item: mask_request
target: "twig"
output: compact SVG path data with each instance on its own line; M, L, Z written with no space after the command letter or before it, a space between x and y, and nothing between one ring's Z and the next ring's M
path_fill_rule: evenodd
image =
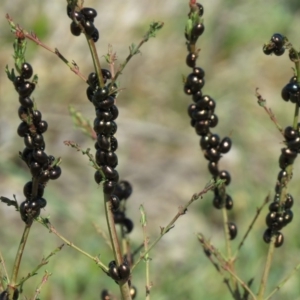
M62 244L62 245L58 247L47 256L48 257L43 258L41 262L36 266L32 272L28 273L28 275L24 278L23 278L15 285L18 286L23 286L24 282L28 280L30 278L36 275L38 270L45 265L48 264L50 258L53 256L63 248L64 244Z
M13 266L12 276L11 277L11 281L10 285L14 287L17 281L18 274L21 261L24 250L29 234L32 223L31 221L29 224L25 224L25 226L21 239L17 253L15 259Z
M139 50L144 43L148 41L150 37L155 37L156 32L161 29L164 25L164 23L162 22L154 22L150 24L150 28L149 29L143 38L138 45L139 46L135 46L133 43L129 48L130 53L125 60L119 67L115 75L112 80L111 85L113 86L119 75L123 73L122 72L125 67L133 56L141 52Z
M226 260L225 259L210 243L204 237L200 232L198 235L197 233L197 237L203 248L205 254L213 265L217 271L223 278L223 280L227 287L233 298L235 298L234 291L233 291L229 280L224 273L223 270L220 265L226 264ZM214 258L218 260L216 262Z
M5 280L8 285L9 283L9 278L5 263L3 256L0 250L0 262L1 266L0 271L0 282L3 289L5 289L6 285L5 282Z
M23 29L18 25L14 23L12 18L7 14L6 13L6 18L11 28L11 30L15 35L18 39L24 39L26 38L32 41L43 48L58 56L70 69L73 72L86 82L87 80L83 74L79 71L79 67L78 66L74 61L70 63L60 52L57 48L51 48L46 45L39 40L35 33L31 32L30 33Z
M33 300L36 300L41 291L41 290L43 286L48 280L48 278L53 274L48 272L49 271L45 271L45 275L44 275L40 284L36 290L36 292L33 298Z
M256 88L255 95L256 95L258 104L262 107L263 107L266 112L269 116L273 123L275 124L277 128L284 137L284 132L281 126L278 122L274 114L271 109L266 106L266 100L262 98L261 94L257 92L259 88Z
M289 275L284 278L275 288L264 300L268 300L271 299L271 298L279 289L283 287L283 286L295 273L299 271L300 267L300 264L298 264L292 271Z
M103 75L101 69L100 61L98 57L98 55L93 38L89 37L89 39L87 35L86 36L86 37L90 51L92 58L94 66L99 82L101 88L103 88L105 84L104 83Z
M37 219L36 217L36 221L48 229L49 229L50 233L53 233L66 243L66 245L67 245L81 253L92 260L106 273L108 273L108 267L103 263L102 263L98 257L94 257L80 248L75 245L64 237L59 233L57 231L47 218L38 217Z
M132 271L142 260L144 260L146 255L151 251L164 235L170 231L175 225L174 225L178 218L183 215L187 212L187 208L195 201L202 197L202 195L203 195L214 188L219 184L223 184L223 180L219 180L219 181L215 183L213 182L209 182L203 190L197 194L194 194L191 198L186 205L182 206L179 207L177 213L169 223L166 227L160 227L160 234L156 239L148 248L148 250L141 253L139 258L138 259L132 267Z
M145 252L149 251L148 250L148 247L149 239L147 236L146 228L147 224L146 214L144 208L141 204L139 210L140 208L141 217L140 221L143 229L144 251ZM146 300L150 300L150 292L152 285L150 282L150 262L151 258L150 258L148 253L147 253L144 258L146 265Z
M231 269L229 265L229 267L223 266L224 269L232 275L251 296L253 300L256 300L257 299L256 296L244 281L237 276Z
M78 111L76 111L70 104L69 108L69 112L73 120L74 125L79 128L88 136L94 140L98 139L97 138L97 136L90 123L89 120L82 116L82 114Z
M258 208L257 207L256 213L246 232L243 237L240 243L234 256L237 257L239 251L243 245L248 235L252 229L261 212L264 207L270 200L270 195L268 195L265 199L262 205Z
M264 270L260 285L259 290L257 297L257 300L263 300L266 287L272 260L275 247L275 244L276 236L274 235L271 240L269 247L268 254L267 256Z
M95 224L97 223L93 223L94 226L96 230L101 236L105 241L105 242L109 247L112 251L112 246L110 241L108 237L104 231L103 230L102 231L100 227Z
M108 229L113 250L115 260L118 266L122 264L123 263L123 259L119 242L118 238L114 221L114 217L111 209L111 205L109 199L110 195L104 193L104 199L105 211ZM118 282L123 299L124 300L131 300L129 284L125 281L120 281Z

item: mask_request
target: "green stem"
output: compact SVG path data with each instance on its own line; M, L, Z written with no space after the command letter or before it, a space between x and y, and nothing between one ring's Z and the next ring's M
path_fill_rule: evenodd
M241 279L231 270L230 266L225 270L228 271L231 275L231 276L235 278L241 285L249 294L250 295L251 295L253 300L256 300L256 296L255 295L245 282Z
M147 40L144 37L144 39L140 41L139 45L135 48L135 51L130 52L130 53L122 64L120 65L118 70L115 75L113 79L112 78L111 87L115 83L119 75L121 75L121 74L123 70L134 55L138 53L138 52L141 47Z
M11 285L13 286L16 284L19 270L20 265L22 257L24 250L29 234L32 223L28 224L26 224L24 229L23 233L19 246L16 257L14 262L12 274L11 279Z
M34 34L36 33L30 32L30 33L23 29L18 25L15 24L12 19L8 14L6 14L6 18L9 23L11 30L14 34L28 39L32 41L41 47L58 56L71 70L73 72L86 82L86 79L84 75L80 73L79 68L74 62L70 63L59 51L57 48L54 49L41 42L39 38Z
M109 234L114 254L114 257L117 265L119 266L123 261L121 250L118 238L114 221L114 217L112 212L111 210L111 206L109 198L110 198L110 194L104 194L105 208L106 217Z
M9 283L9 278L5 263L3 256L0 250L0 262L1 266L0 271L0 280L2 288L4 289L6 288L4 280L4 278L6 278L8 285Z
M144 251L147 252L148 248L148 244L149 240L148 240L146 228L147 224L146 214L144 209L143 205L140 206L141 218L141 222L143 229L143 235L144 247ZM147 254L145 255L146 271L146 300L150 300L150 291L151 287L150 280L150 261L149 254Z
M263 274L260 285L259 291L257 296L257 300L263 300L268 278L272 260L274 252L276 236L273 236L270 243L267 257Z
M299 111L299 107L298 103L296 103L295 108L294 118L293 123L293 128L296 130L298 130L298 121ZM297 51L294 51L297 53L298 59L295 63L295 66L297 78L297 82L300 83L300 65L299 60L300 58Z
M39 181L37 177L34 177L32 181L32 200L37 198L38 192Z
M105 211L108 229L111 242L113 250L114 256L117 266L121 265L123 262L123 260L120 245L117 234L115 225L114 220L113 214L111 210L111 206L109 198L110 198L110 194L104 194ZM127 281L124 282L120 280L119 285L122 297L123 300L131 300L130 289Z
M228 225L228 219L226 207L225 206L222 208L223 222L223 226L225 238L226 245L227 257L230 260L232 256L232 254L230 242L230 235Z
M119 284L122 297L123 300L132 300L130 292L130 288L128 282L129 281L127 281L122 283L120 282Z
M213 183L209 183L202 191L197 194L194 194L191 199L187 202L187 204L182 207L179 207L179 209L177 213L169 223L166 227L161 227L161 232L160 234L155 240L148 248L146 252L146 250L142 253L138 259L132 267L131 271L133 271L136 266L143 260L144 260L147 254L153 249L163 236L167 233L173 228L175 223L179 217L183 215L187 212L187 208L195 201L202 197L202 195L206 193L210 190L215 188L217 184Z
M268 300L271 299L271 298L279 289L283 287L283 286L295 273L299 271L300 267L300 264L298 264L287 277L283 279L276 287L264 300Z
M95 44L92 38L89 38L86 36L89 47L93 62L94 66L101 89L102 88L105 86L103 76L102 74L100 62L97 51L95 47Z
M20 289L22 290L22 285L30 278L36 275L38 270L44 266L44 265L48 264L50 258L53 256L63 248L64 244L62 244L62 245L58 247L46 257L42 259L42 261L29 273L28 273L26 277L24 277L19 281L17 285L21 287Z
M67 244L67 245L81 253L92 260L106 273L108 273L108 269L106 265L101 262L98 257L94 257L80 248L75 245L64 237L59 233L57 231L49 221L46 223L38 220L36 221L45 226L53 233Z
M42 281L36 290L36 292L33 298L33 300L39 299L38 298L38 294L39 295L44 284L48 281L48 277L52 275L53 274L46 272L48 271L45 271L45 275L43 276Z
M236 276L232 276L232 273L234 273L234 261L232 258L232 252L230 240L230 236L228 224L228 218L227 211L225 205L222 207L223 223L224 233L226 246L227 258L229 266L228 267L230 270L229 274L230 273L231 274L230 279L232 283L232 287L234 287L234 293L237 295L239 295L239 287L236 278ZM224 193L224 194L226 198L226 193ZM225 203L225 202L226 201L222 202Z
M299 106L297 103L295 106L295 110L293 124L293 128L296 130L298 130L298 124L299 110Z
M262 210L264 206L268 203L270 199L270 195L268 195L265 199L262 205L258 208L257 209L256 213L252 221L243 237L234 255L234 257L237 257L239 252L245 241L248 235L252 229Z

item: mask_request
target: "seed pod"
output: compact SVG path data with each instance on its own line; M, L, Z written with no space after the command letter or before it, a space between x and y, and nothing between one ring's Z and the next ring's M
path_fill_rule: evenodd
M232 222L228 222L228 226L230 238L232 241L237 235L237 228L236 224Z
M101 109L107 110L111 108L114 104L115 103L115 99L111 96L108 96L106 99L98 103L97 102L97 107L99 107Z
M123 180L119 182L116 187L115 192L114 194L118 196L120 200L126 199L125 200L129 198L129 197L132 193L132 185L127 181Z
M267 228L264 233L263 238L263 240L266 242L264 243L269 243L271 242L272 234L272 230L269 228Z
M119 275L118 268L115 261L111 261L108 266L109 270L108 272L111 278L112 277L114 280L119 281L121 279Z
M227 210L231 210L233 207L233 201L230 195L226 194L225 206Z
M19 97L19 103L23 106L27 108L28 108L32 109L34 105L34 104L32 100L29 96L25 97Z
M24 186L23 191L24 196L28 199L31 199L32 195L32 189L33 185L32 181L27 182ZM42 197L44 193L44 186L43 186L40 184L39 183L37 193L37 197Z
M283 245L284 241L284 237L282 233L281 232L277 232L276 236L275 245L274 243L275 247L281 247Z
M120 206L120 202L119 198L115 195L111 195L110 197L111 207L112 205L112 210L114 211L118 210L119 206Z
M292 207L294 203L294 200L291 194L287 194L286 197L284 204L284 208L287 209L293 208Z
M229 172L225 170L223 170L219 172L219 175L220 179L225 180L224 184L225 182L225 185L229 186L227 185L229 185L231 181L231 177Z
M80 10L80 12L84 15L85 19L90 21L93 22L95 17L97 16L97 11L94 9L89 7L85 7Z
M8 300L9 299L9 295L7 291L2 291L4 292L1 292L0 296L0 300Z
M94 175L94 178L97 184L99 184L102 180L103 182L104 178L100 171L97 170Z
M222 208L224 204L220 195L215 195L214 199L213 200L213 205L216 209L220 209Z
M224 154L229 152L231 148L232 144L232 142L230 138L228 137L224 137L220 143L219 147L219 151Z
M105 181L103 184L103 190L105 194L112 194L114 191L116 184L116 182L112 181Z
M48 158L47 154L44 151L37 149L33 151L33 157L36 161L42 165L48 162Z
M99 146L101 150L105 150L108 151L110 147L110 143L109 138L102 134L98 134L97 137L97 141Z
M186 58L186 63L188 67L194 68L196 65L196 63L197 55L193 53L189 53Z
M130 273L130 269L127 263L123 263L118 267L118 271L119 275L122 280L128 280Z
M133 230L134 226L134 224L131 219L125 218L123 221L122 225L125 227L127 232L126 233L128 234Z
M28 63L27 64L26 62L22 64L21 69L21 77L23 77L25 79L30 79L33 74L33 70L32 66Z
M111 300L111 297L108 291L109 290L104 289L104 291L103 289L100 296L101 300Z
M41 121L36 125L38 133L42 134L42 133L46 132L48 127L48 123L45 121L43 120Z
M117 139L113 136L111 136L110 139L110 145L111 151L115 152L116 151L118 147L118 143Z
M20 137L26 137L30 133L28 124L24 121L20 123L18 127L17 132Z
M49 179L54 180L59 178L62 172L60 166L54 166L49 172Z
M135 299L137 294L137 290L135 286L131 286L130 289L130 294L132 299Z
M209 171L212 176L217 177L219 174L218 163L216 162L209 162L208 167Z

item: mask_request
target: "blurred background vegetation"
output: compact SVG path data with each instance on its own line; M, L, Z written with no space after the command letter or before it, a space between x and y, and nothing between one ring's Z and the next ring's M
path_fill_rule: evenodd
M95 22L101 36L97 44L99 56L105 55L110 43L118 57L117 66L128 55L128 47L132 42L138 43L152 21L157 20L165 22L163 30L141 48L142 54L135 57L124 71L119 83L123 90L117 100L120 112L117 134L120 178L132 182L134 192L128 201L128 215L134 222L135 228L130 237L134 250L142 241L142 230L139 223L139 205L143 203L148 215L148 231L151 241L159 234L159 226L165 226L177 211L177 207L187 202L194 193L200 191L210 179L206 162L200 150L199 138L190 126L186 111L191 99L183 93L182 76L191 72L185 64L186 51L184 29L188 11L188 0L116 1L85 0L85 6L93 7L99 12ZM206 84L203 90L217 101L216 111L220 123L213 131L222 137L231 135L234 147L220 162L220 168L228 170L233 178L228 190L234 201L234 208L229 217L237 223L240 235L232 244L234 249L246 230L258 207L270 191L272 197L279 167L278 160L283 139L255 98L255 88L259 87L262 94L283 127L291 125L294 106L281 100L280 91L294 73L287 55L280 57L262 55L262 46L276 31L284 34L299 49L300 3L296 0L213 1L203 1L205 30L197 45L202 49L197 63L206 71ZM56 56L29 42L26 58L39 76L39 84L33 95L44 119L50 124L45 136L48 154L63 158L63 173L60 179L48 184L45 195L48 205L42 215L51 217L53 225L71 241L93 255L101 254L102 260L108 263L113 258L105 242L94 226L106 232L101 191L93 180L93 170L84 156L63 144L65 140L75 141L84 149L93 147L93 142L73 126L68 110L69 104L93 121L93 109L85 95L86 84L71 72ZM18 97L4 72L5 66L13 67L12 50L13 37L4 16L8 12L17 24L30 31L34 31L43 42L53 48L57 47L65 57L76 62L85 76L94 70L84 37L73 37L69 31L70 20L65 14L66 1L42 1L2 0L0 6L0 71L0 195L12 198L13 193L21 203L24 199L22 190L25 183L30 180L29 172L18 157L18 151L23 150L23 141L17 136L16 129L20 121L17 115ZM151 253L152 298L157 300L178 299L231 299L221 278L202 252L195 233L202 232L219 250L224 251L221 212L212 207L212 193L208 193L202 200L195 203ZM43 289L40 299L98 299L102 289L106 288L118 294L117 285L89 260L70 248L64 247L45 268L53 274ZM241 278L246 281L254 277L254 289L258 287L268 247L261 238L265 228L266 208L251 233L236 264ZM284 231L285 242L282 248L276 250L270 276L268 292L300 261L299 248L299 205L293 207L295 219ZM0 208L0 248L6 259L7 269L11 269L23 228L23 224L18 214L13 209L2 204ZM32 228L22 264L21 276L25 276L44 257L63 242L36 223ZM273 299L299 299L300 274L296 274ZM142 263L133 275L132 281L138 291L137 299L144 299L145 273ZM297 203L300 190L298 161L296 161L290 191ZM31 298L43 275L43 270L25 285L24 295ZM102 67L108 67L102 56Z

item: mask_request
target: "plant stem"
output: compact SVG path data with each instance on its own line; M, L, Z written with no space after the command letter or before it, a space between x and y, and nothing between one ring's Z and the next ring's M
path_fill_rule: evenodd
M104 194L105 211L107 223L110 238L113 250L114 256L117 266L122 265L123 261L121 250L115 226L113 214L111 210L111 206L109 198L110 198L110 194ZM119 285L123 300L131 300L130 291L130 289L127 281L125 282L121 281L120 280Z
M272 296L289 280L295 273L299 271L300 267L300 264L298 264L287 277L283 279L276 287L264 300L268 300L271 299Z
M224 233L226 244L227 257L231 260L232 254L230 242L230 237L228 225L228 219L226 207L224 206L222 209L223 221L223 225Z
M62 245L58 247L53 251L46 257L42 259L42 260L31 272L27 274L27 276L22 278L18 283L17 285L22 287L22 286L26 280L27 281L30 278L36 275L38 270L45 265L48 264L50 258L53 256L63 248L64 244L62 244Z
M123 262L121 250L115 226L113 214L111 210L111 205L109 200L110 196L110 194L104 194L105 208L106 217L109 234L114 254L115 261L118 266Z
M106 265L101 262L98 257L94 257L80 248L75 245L64 237L59 233L57 231L54 227L49 221L49 220L46 222L40 221L39 219L35 220L47 228L58 237L62 240L69 246L74 249L86 256L92 260L106 273L108 273L108 269Z
M296 130L298 130L298 121L299 111L299 107L298 103L296 103L295 108L294 118L293 123L293 128ZM299 60L300 59L298 54L296 55L298 56L298 60L295 62L295 66L297 77L297 82L300 83L300 65ZM299 52L296 51L297 54Z
M11 30L17 37L22 39L26 38L32 41L43 48L56 55L69 67L72 72L73 72L86 82L86 79L84 75L79 71L79 68L75 62L70 63L59 51L57 48L51 48L40 41L38 37L32 32L30 33L23 29L18 25L15 25L12 18L7 14L6 13L6 18L9 23Z
M144 251L147 252L148 248L148 244L149 240L147 236L146 225L147 227L147 220L145 211L143 205L140 205L141 219L141 223L143 230L143 231ZM146 254L145 256L146 270L146 300L150 300L150 291L151 287L150 280L150 259L149 254Z
M228 222L227 210L225 206L223 206L222 209L223 221L224 233L226 245L227 258L228 262L228 269L230 269L230 271L229 273L231 274L230 278L232 283L232 286L234 290L234 294L237 295L239 295L239 288L238 284L236 280L236 276L232 276L232 272L233 274L234 272L234 260L232 257L232 251L230 241L230 235L229 231ZM226 192L224 192L224 196L226 197ZM225 202L226 201L222 202L225 203Z
M9 283L9 278L5 263L3 256L0 250L0 262L1 266L0 271L0 282L3 289L5 289L5 285L4 278L6 278L8 285Z
M51 274L53 273L48 273L46 270L44 277L43 275L42 281L36 290L36 292L34 296L33 300L36 300L41 291L42 287L48 280L49 276L53 275Z
M99 81L100 87L102 88L105 86L100 63L97 51L95 47L95 44L92 38L89 38L86 36L90 51L92 57L93 63L97 76L97 77Z
M136 45L133 49L133 47L130 48L130 53L125 60L119 67L115 75L112 80L111 84L113 87L113 85L116 81L119 75L121 75L123 70L132 57L140 52L139 50L143 44L149 40L149 38L154 36L155 35L151 35L151 26L150 24L150 29L145 35L136 48ZM165 23L159 22L155 22L156 25L159 25L160 28L157 27L156 31L162 28L164 24Z
M13 268L11 279L11 285L13 286L16 284L19 270L20 265L22 257L24 250L29 234L32 223L31 221L30 223L25 225L25 226L21 240L19 246L14 263Z
M265 199L262 205L258 208L257 209L256 213L251 223L248 228L239 245L236 252L235 253L234 257L237 257L239 252L239 251L243 245L248 235L252 229L255 223L263 208L270 200L270 195L268 195Z
M183 215L187 212L187 208L195 201L202 197L202 195L206 193L210 190L215 188L218 183L210 183L206 185L206 186L202 191L197 194L194 194L191 199L187 202L187 204L182 207L182 206L179 207L177 213L169 223L166 227L160 227L161 232L160 233L160 234L151 245L148 246L148 250L143 252L138 259L134 264L132 267L131 271L143 260L144 260L147 254L151 251L164 235L170 231L174 226L175 223L179 217Z
M273 236L270 243L267 257L263 274L260 285L259 291L257 296L257 300L263 300L264 298L264 293L266 288L267 282L268 277L270 269L273 256L274 253L276 236Z
M249 294L250 295L251 295L253 300L256 300L257 299L255 295L245 282L241 279L231 270L230 266L225 270L228 271L231 275L231 276L235 278L241 285Z

